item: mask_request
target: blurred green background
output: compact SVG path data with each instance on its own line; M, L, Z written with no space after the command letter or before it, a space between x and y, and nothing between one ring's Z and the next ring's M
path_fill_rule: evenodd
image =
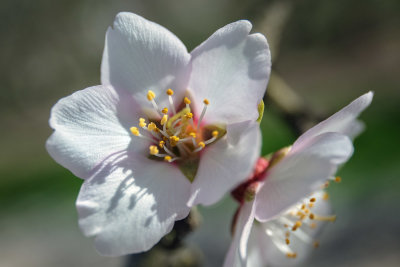
M46 152L44 144L51 131L47 123L50 109L58 99L80 89L101 83L99 72L105 32L119 10L135 12L166 27L179 36L190 50L223 25L239 19L250 19L253 23L255 32L263 32L269 40L274 61L273 68L304 100L308 108L319 114L331 114L360 95L370 90L376 91L372 106L361 116L368 128L355 142L355 155L340 172L343 182L330 188L331 198L338 220L327 228L321 239L321 246L303 266L400 266L400 210L398 206L400 199L400 154L399 150L400 126L399 106L400 94L400 0L308 0L296 1L226 0L112 1L76 0L3 0L0 9L0 59L0 128L0 266L123 266L125 258L107 258L96 254L91 240L84 237L79 230L74 202L82 181L53 161ZM213 207L199 208L204 216L203 226L188 238L189 243L200 247L204 252L204 266L220 266L229 244L229 224L236 205L231 200L227 199ZM267 90L265 115L262 125L264 142L263 152L268 153L291 143L296 137L280 114L278 109L269 99Z

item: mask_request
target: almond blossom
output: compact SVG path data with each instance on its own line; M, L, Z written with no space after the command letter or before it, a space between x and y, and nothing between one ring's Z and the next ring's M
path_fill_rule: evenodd
M84 180L76 203L79 216L79 224L85 235L94 237L97 250L102 254L115 256L148 250L173 228L174 221L187 217L191 206L199 204L208 205L215 203L247 176L259 155L261 142L259 125L256 121L259 115L258 108L265 91L270 72L270 54L266 38L260 34L249 34L252 25L244 20L232 23L220 29L190 53L176 36L161 26L132 13L119 13L107 33L101 68L101 85L86 88L60 100L51 111L50 126L55 130L46 145L48 152L60 164Z
M347 106L324 121L318 124L299 137L291 147L285 148L277 152L268 160L262 158L258 160L253 175L245 182L234 190L232 194L241 204L235 218L233 239L228 253L226 257L224 266L258 266L275 265L288 266L305 257L321 222L334 221L335 217L329 214L329 205L326 201L327 197L321 189L331 180L339 181L340 177L334 177L338 167L349 159L353 152L353 146L351 140L363 130L363 124L356 119L362 111L371 103L374 93L370 92L358 98Z

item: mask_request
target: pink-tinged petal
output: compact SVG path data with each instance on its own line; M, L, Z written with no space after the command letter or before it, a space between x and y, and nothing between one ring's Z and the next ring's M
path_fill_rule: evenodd
M50 155L60 164L74 173L78 177L85 178L89 176L91 171L102 161L113 154L127 149L132 139L129 131L129 127L137 124L137 112L135 108L138 106L131 96L123 91L115 91L111 86L95 86L77 92L58 101L52 109L49 124L55 131L47 141L46 147ZM131 146L138 149L138 146Z
M136 253L148 250L154 245L166 234L171 231L175 220L182 219L187 216L190 210L186 205L190 192L190 183L175 166L164 162L158 162L142 157L135 157L123 155L112 160L89 179L84 181L76 204L79 216L79 225L86 236L95 236L95 246L101 254L109 256L117 256L132 253Z
M192 71L189 84L189 89L196 101L195 110L197 114L201 113L203 99L207 98L210 102L205 118L209 122L231 123L249 120L256 120L258 116L257 106L262 99L265 92L270 73L271 63L271 57L267 41L263 35L259 34L249 34L252 26L250 22L242 20L228 25L215 32L212 36L199 46L191 53L192 57L191 63L192 67Z
M306 196L317 190L323 183L337 171L338 165L344 163L353 154L353 147L351 141L347 136L336 133L326 133L318 136L307 142L307 145L296 151L290 151L287 156L274 166L270 170L256 197L256 218L261 221L265 221L274 218Z
M261 141L261 136L259 126L256 122L247 121L226 126L228 127L226 136L220 139L214 144L209 145L202 154L197 174L192 184L192 195L187 205L191 206L199 204L208 205L214 204L223 197L226 193L248 177L260 153Z
M172 33L163 27L142 17L132 13L125 12L117 14L112 27L109 28L106 35L106 39L101 68L101 80L103 85L111 84L116 88L120 88L131 91L137 100L141 100L146 101L146 94L149 89L156 93L159 103L166 99L165 91L169 88L173 88L178 95L183 93L186 88L189 68L187 66L190 60L190 55L182 42Z
M234 236L224 262L224 267L242 267L246 266L245 262L247 257L247 245L251 230L253 225L254 217L254 201L249 202L245 202L240 208L234 230Z
M328 132L337 132L348 136L352 138L356 137L364 128L363 124L357 120L357 118L363 110L369 106L372 100L373 96L373 92L368 92L355 100L345 107L327 119L321 122L307 131L297 139L293 146L293 149L298 149L296 148L302 146L314 137L320 134Z

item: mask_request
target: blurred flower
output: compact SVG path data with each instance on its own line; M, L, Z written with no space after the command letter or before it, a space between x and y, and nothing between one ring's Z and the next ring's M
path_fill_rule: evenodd
M307 250L303 244L311 242L316 232L313 228L318 228L315 222L334 220L335 216L327 216L329 206L322 201L317 200L327 198L321 190L329 180L340 181L338 177L333 177L339 166L347 161L353 152L352 139L363 130L363 124L357 120L358 115L372 102L373 93L370 92L360 97L338 112L309 130L297 139L291 147L282 149L274 154L269 160L262 159L258 161L253 175L244 183L234 190L232 194L241 204L234 220L234 234L232 243L225 260L225 266L262 266L268 264L286 266L297 262L282 262L285 256L289 258L297 258L300 252L303 259ZM250 265L251 261L256 265Z
M121 13L116 16L113 26L108 29L101 68L101 85L84 89L60 100L52 109L50 124L55 131L46 143L48 152L59 163L84 180L77 202L80 226L86 236L94 236L97 250L104 255L120 255L148 250L173 228L174 221L187 217L192 205L214 203L246 177L257 159L261 145L259 127L256 121L259 115L257 108L264 94L270 71L270 55L266 38L260 34L249 34L252 25L247 21L239 21L223 27L190 53L176 36L161 26L132 13Z

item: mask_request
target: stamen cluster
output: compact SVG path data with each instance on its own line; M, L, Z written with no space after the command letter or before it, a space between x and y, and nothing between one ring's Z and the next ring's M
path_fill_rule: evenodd
M156 96L154 92L149 90L147 94L147 99L152 105L158 116L157 118L151 118L147 119L143 118L139 119L138 127L135 126L130 128L131 133L136 136L147 140L152 143L149 147L149 155L155 159L162 158L166 161L172 162L194 157L208 145L216 140L224 134L216 129L211 130L206 127L202 127L202 121L206 112L207 107L210 103L208 99L203 100L204 107L198 119L193 114L190 106L192 101L187 97L184 97L181 105L181 109L177 111L173 99L174 92L171 88L165 91L168 96L169 104L171 111L166 107L160 109L155 100ZM142 134L140 131L142 128Z

